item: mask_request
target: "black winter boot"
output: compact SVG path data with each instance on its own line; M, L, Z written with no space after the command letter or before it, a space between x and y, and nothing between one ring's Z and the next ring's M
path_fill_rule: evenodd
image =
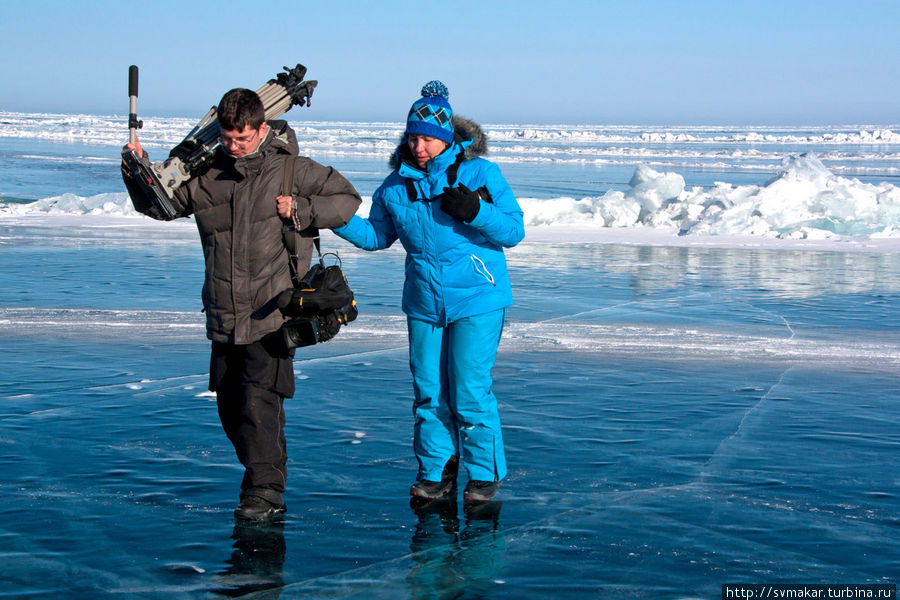
M284 514L287 507L283 504L275 504L263 498L253 495L244 495L234 513L234 517L243 521L252 521L257 522L271 520L276 518Z
M502 482L500 481L490 481L470 480L467 484L464 491L464 499L468 502L485 502L494 498Z
M421 480L412 485L410 489L411 496L428 499L442 499L456 493L456 482L459 466L459 457L454 455L450 457L444 467L440 481Z

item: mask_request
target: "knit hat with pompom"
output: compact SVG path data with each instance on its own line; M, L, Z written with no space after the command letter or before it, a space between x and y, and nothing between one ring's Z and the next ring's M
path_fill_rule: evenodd
M449 144L452 144L454 133L452 119L453 114L449 101L449 92L446 86L440 81L434 80L425 84L421 91L421 98L414 102L409 112L407 120L406 133L424 135L439 139Z

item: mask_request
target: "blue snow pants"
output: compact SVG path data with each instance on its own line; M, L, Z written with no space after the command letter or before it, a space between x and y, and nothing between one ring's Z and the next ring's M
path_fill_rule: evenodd
M418 480L440 481L444 466L451 456L457 455L471 480L494 481L503 479L507 472L497 400L493 393L491 371L495 361L504 321L505 308L488 313L464 318L442 327L408 317L410 360L414 389L414 452L419 465Z

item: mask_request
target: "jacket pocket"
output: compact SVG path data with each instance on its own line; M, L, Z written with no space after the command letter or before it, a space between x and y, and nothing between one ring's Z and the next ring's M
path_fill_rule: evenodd
M469 258L473 265L476 273L489 282L492 286L496 286L495 278L486 265L483 260L474 254L471 254Z

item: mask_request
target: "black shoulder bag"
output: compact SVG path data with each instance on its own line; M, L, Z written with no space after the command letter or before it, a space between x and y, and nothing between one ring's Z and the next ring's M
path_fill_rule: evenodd
M282 230L284 243L289 252L291 276L294 287L284 291L278 296L277 305L288 319L284 324L282 330L288 348L312 345L329 340L339 332L341 326L355 320L358 314L353 294L342 271L340 257L335 253L321 253L318 229L312 226L300 232L296 230L291 219L286 219ZM319 261L314 264L301 276L302 271L298 261L298 248L301 237L312 237ZM295 155L289 155L285 162L282 189L282 196L292 196ZM326 266L324 256L334 256L338 263Z

